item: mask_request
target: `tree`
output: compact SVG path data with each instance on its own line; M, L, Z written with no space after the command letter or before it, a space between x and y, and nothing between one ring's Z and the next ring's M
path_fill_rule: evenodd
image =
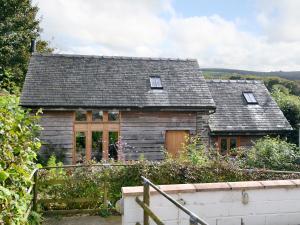
M275 100L283 113L291 125L294 129L290 134L288 137L288 140L294 143L298 143L298 125L300 122L300 97L295 95L290 94L289 89L285 88L280 85L275 85L272 92L272 95Z
M30 56L30 44L32 39L37 39L37 49L41 52L50 52L54 49L49 48L47 42L40 40L40 34L41 30L39 26L39 20L36 18L38 10L38 6L33 6L31 0L0 0L0 52L0 87L9 91L10 92L17 92L17 90L21 88L24 81Z

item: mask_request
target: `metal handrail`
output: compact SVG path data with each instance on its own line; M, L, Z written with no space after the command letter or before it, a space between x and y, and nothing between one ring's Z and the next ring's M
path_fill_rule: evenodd
M154 184L148 179L142 176L141 178L143 179L144 183L146 183L148 184L159 193L162 195L171 202L177 207L188 215L190 216L190 224L198 224L198 223L202 225L209 225L207 222L200 218L195 214L188 209L182 205L169 195L161 190L160 189L159 187Z

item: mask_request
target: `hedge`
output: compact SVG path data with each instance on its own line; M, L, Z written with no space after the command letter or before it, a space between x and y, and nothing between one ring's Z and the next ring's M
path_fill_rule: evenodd
M38 117L19 107L19 102L17 97L6 95L0 96L0 224L27 224L26 213L31 197L27 192L27 190L31 184L30 175L36 166L34 162L37 150L39 149L41 145L39 140L37 137L40 129L37 123Z
M122 166L94 166L74 168L42 170L39 173L39 193L40 199L51 199L52 204L45 203L40 205L44 210L90 208L88 209L102 208L103 204L103 192L105 183L109 191L108 199L110 200L112 209L117 200L121 198L121 188L127 186L137 186L142 185L141 175L147 177L154 183L158 185L167 184L200 183L257 180L284 179L293 179L300 178L300 174L281 174L265 172L250 172L243 170L236 166L226 161L216 161L203 165L196 165L186 161L185 162L169 159L161 162L152 162L146 161L132 162ZM95 200L91 201L73 203L71 202L77 199ZM60 201L65 198L68 201Z

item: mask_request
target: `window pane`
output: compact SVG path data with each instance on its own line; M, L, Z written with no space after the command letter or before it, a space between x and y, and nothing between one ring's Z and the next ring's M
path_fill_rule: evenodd
M150 77L150 83L151 87L155 87L156 85L155 79L152 77Z
M112 159L117 160L118 158L117 146L118 138L118 132L109 132L109 158Z
M221 142L220 151L221 155L226 155L227 153L227 139L225 138L221 138Z
M161 79L159 78L154 79L156 80L156 87L162 87L161 83Z
M162 88L162 85L160 77L150 77L150 82L151 88Z
M86 137L85 132L76 132L76 163L83 163L86 158Z
M92 146L91 159L96 161L98 162L102 160L102 137L103 133L99 131L92 131Z
M230 138L230 149L234 149L237 148L237 139L235 138Z
M76 121L86 121L87 120L86 116L86 112L84 111L76 111L75 113L75 117Z
M248 104L249 103L257 103L257 102L252 92L244 92L243 95L245 98Z
M117 111L109 111L108 114L108 120L111 121L118 121L119 119L119 112Z
M247 102L250 102L251 101L249 96L248 93L244 93L244 96Z
M253 94L251 92L249 95L252 103L256 103L257 102Z
M102 121L103 119L103 111L99 110L101 111L95 110L93 110L92 113L92 120L95 121Z

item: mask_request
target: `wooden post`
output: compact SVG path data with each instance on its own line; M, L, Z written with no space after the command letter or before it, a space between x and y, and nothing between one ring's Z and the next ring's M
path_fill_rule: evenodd
M146 212L149 217L152 218L153 221L158 225L164 225L164 224L159 218L159 217L154 214L148 206L144 205L144 204L137 196L136 199L137 204L141 206L144 211L145 212Z
M104 194L103 199L104 203L102 204L104 204L104 208L107 209L108 209L108 190L107 183L105 180L104 185L104 192L103 196Z
M37 209L37 198L38 186L37 181L38 183L37 179L38 181L38 170L36 170L35 174L34 172L34 177L33 192L33 211L36 211Z
M149 207L150 207L150 187L148 183L146 182L144 182L143 198L143 203ZM149 225L149 217L148 213L144 210L144 225Z
M86 136L87 134L86 139L86 161L90 161L91 160L92 144L92 133L91 129L92 117L92 112L88 111L86 114L87 118L87 129Z
M105 111L103 113L103 125L102 142L102 146L103 156L102 156L104 160L108 160L109 158L109 137L108 120L108 113L109 112Z

